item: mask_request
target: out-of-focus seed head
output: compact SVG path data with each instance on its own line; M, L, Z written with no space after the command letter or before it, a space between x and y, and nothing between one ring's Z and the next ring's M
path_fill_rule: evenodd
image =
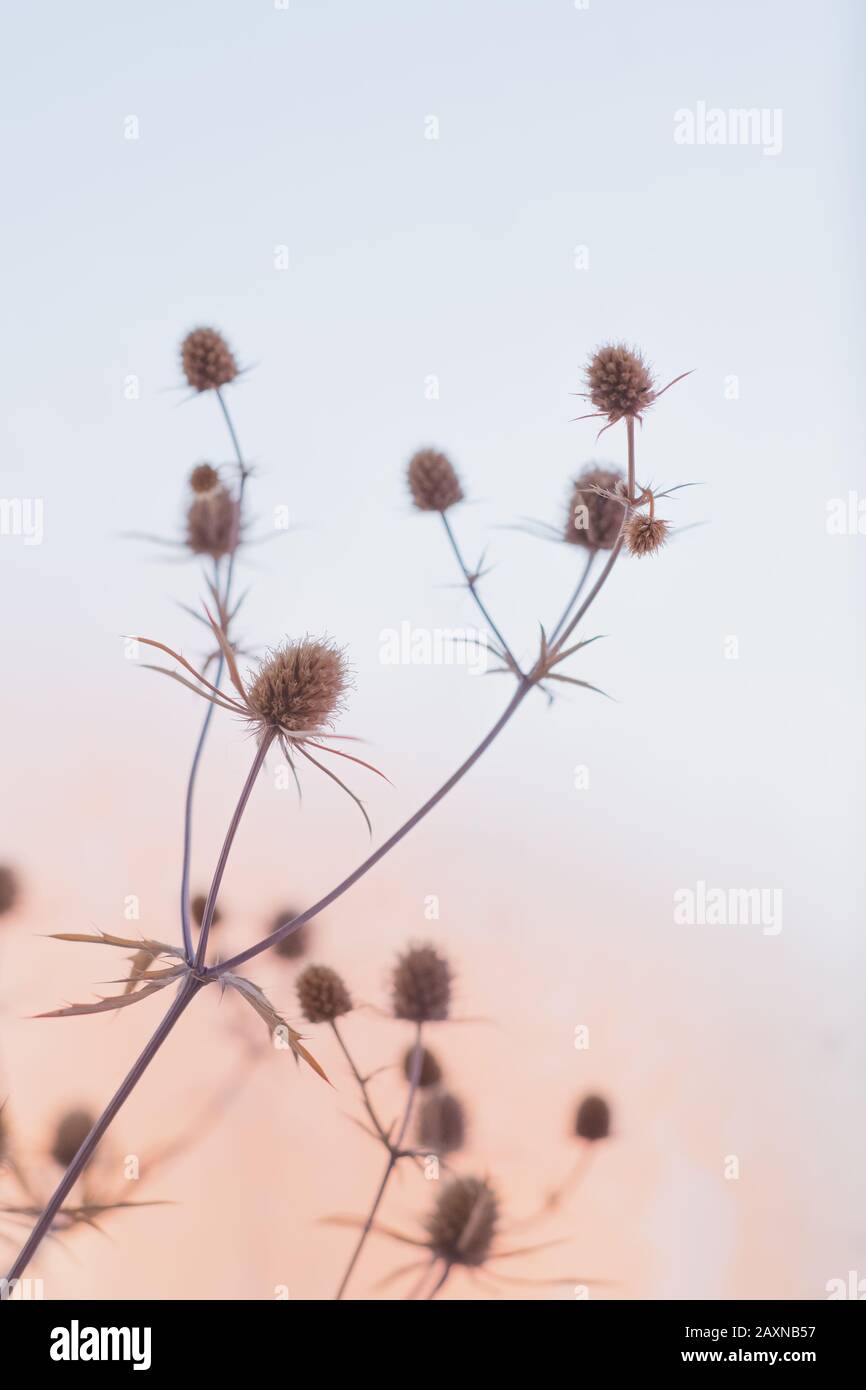
M408 466L408 484L414 504L421 511L436 511L443 512L463 499L464 495L459 479L452 464L446 455L430 448L417 451L412 457Z
M220 388L232 382L238 374L238 367L234 357L223 336L213 328L201 327L192 330L184 339L181 346L181 359L183 372L190 386L198 392Z
M431 1249L436 1256L450 1264L460 1264L471 1267L481 1266L488 1257L496 1234L499 1215L499 1203L495 1192L486 1180L478 1177L460 1177L447 1182L441 1190L425 1223Z
M0 1105L0 1171L9 1154L9 1147L10 1131L4 1105Z
M218 560L234 551L239 541L239 519L238 504L226 488L221 485L210 491L194 497L188 508L186 522L186 544L194 555L206 555Z
M432 945L413 946L399 957L392 976L392 998L395 1017L416 1022L440 1021L448 1018L451 996L452 971L449 964Z
M598 349L588 363L585 373L587 392L596 410L608 416L610 424L627 417L636 418L651 405L655 397L654 382L649 367L639 353L623 344L605 344Z
M610 1107L603 1097L596 1095L587 1095L579 1104L575 1116L574 1131L577 1136L590 1142L597 1142L608 1137L610 1130Z
M208 463L201 463L194 466L189 476L189 484L191 491L197 495L205 495L211 493L219 486L220 478L217 469Z
M421 1047L421 1062L417 1082L419 1088L424 1089L437 1085L442 1080L442 1070L437 1058L427 1047ZM412 1046L407 1049L403 1058L403 1072L407 1082L411 1082L414 1072L416 1048Z
M311 1023L331 1022L350 1011L353 1007L350 995L341 977L332 968L322 965L308 965L298 977L296 988L301 1009L304 1016Z
M192 917L198 927L201 927L207 900L207 895L203 893L199 893L192 897L190 903L190 909ZM222 919L222 914L219 908L215 907L214 913L211 924L211 929L217 926Z
M51 1155L59 1166L66 1168L70 1164L95 1123L93 1115L82 1109L73 1110L62 1116L58 1124L51 1150Z
M282 959L291 960L297 959L304 955L310 946L311 931L309 923L305 923L287 936L281 939L274 948L274 953ZM269 935L299 915L297 908L288 907L275 914L265 935Z
M18 879L14 871L8 865L0 865L0 915L7 913L15 906L18 896Z
M440 1157L457 1152L464 1146L466 1135L466 1124L464 1108L458 1098L449 1092L437 1091L424 1097L419 1113L418 1134L420 1147Z
M613 549L623 522L624 506L611 497L599 495L598 488L607 493L625 493L625 478L620 470L589 464L573 482L563 538L570 543L580 545L592 550Z
M264 730L281 730L285 732L315 732L332 725L343 704L349 681L348 668L343 651L330 642L307 637L297 642L288 643L277 649L266 658L247 690L247 701L255 721Z
M626 547L632 556L641 557L656 553L666 542L670 529L669 522L638 512L631 515L626 523L625 532Z

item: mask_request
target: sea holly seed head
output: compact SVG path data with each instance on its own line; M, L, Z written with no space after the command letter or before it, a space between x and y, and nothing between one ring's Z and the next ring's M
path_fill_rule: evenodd
M655 397L654 381L648 365L639 353L623 344L610 343L599 348L588 362L585 376L588 395L593 405L613 423L623 418L636 418L651 405Z
M348 667L342 650L330 642L307 637L297 642L289 642L273 651L261 665L246 693L246 699L254 721L264 730L294 732L316 732L332 725L343 704L349 681Z
M194 466L189 475L189 485L192 492L198 495L205 495L214 491L219 485L219 472L210 463L201 463Z
M69 1166L94 1124L94 1117L87 1110L77 1109L66 1113L59 1121L51 1149L51 1155L60 1167L65 1168Z
M195 495L187 510L186 527L186 544L194 555L205 555L218 560L231 553L237 546L239 538L239 521L238 504L225 487L220 485L211 490Z
M398 958L392 977L392 998L395 1017L416 1022L441 1021L447 1018L450 1006L452 973L449 963L430 945L412 947Z
M332 968L322 965L309 965L303 970L298 978L296 987L301 1011L309 1023L332 1022L353 1009L351 997L341 977Z
M438 1085L442 1078L442 1070L437 1058L428 1048L422 1046L420 1068L417 1078L417 1086L422 1089L426 1089ZM407 1082L411 1082L415 1071L416 1048L412 1046L407 1049L403 1058L403 1073Z
M213 328L201 327L193 330L185 337L181 346L181 363L184 374L190 386L197 392L218 389L232 382L238 374L238 367L234 357L223 336Z
M7 913L14 907L18 897L18 884L17 877L13 869L6 865L0 865L0 915Z
M670 531L670 524L665 520L641 513L636 513L629 517L625 527L625 539L628 552L633 556L642 557L656 553L666 542Z
M459 1151L465 1145L466 1123L464 1108L458 1098L449 1092L437 1091L424 1097L419 1114L418 1134L420 1147L439 1156L445 1156Z
M569 501L564 536L566 542L583 546L593 551L613 549L623 523L624 507L612 494L625 493L625 479L620 470L589 464L574 481Z
M415 452L408 466L408 483L414 506L423 511L436 511L443 512L463 499L464 495L459 479L451 462L445 454L429 447Z
M435 1255L448 1263L476 1267L484 1264L490 1253L496 1233L499 1216L499 1203L495 1192L485 1179L474 1177L459 1177L447 1182L438 1195L426 1223L430 1247Z
M609 1134L611 1117L609 1105L603 1097L592 1094L585 1097L579 1104L575 1115L574 1132L578 1137L591 1142L596 1142L607 1138Z
M275 954L284 960L293 960L302 957L309 947L311 932L310 925L305 923L281 939L274 948ZM297 908L288 907L275 914L266 935L270 935L299 915Z

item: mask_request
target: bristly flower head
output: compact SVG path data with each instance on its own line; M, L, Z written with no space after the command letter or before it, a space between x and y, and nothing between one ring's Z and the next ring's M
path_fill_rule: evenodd
M51 1150L51 1155L60 1167L65 1168L69 1166L94 1124L94 1117L86 1110L73 1110L63 1116L58 1124Z
M609 343L599 347L590 359L585 370L586 396L595 408L595 414L608 417L608 427L623 419L641 419L644 412L673 385L690 373L684 373L670 381L663 389L657 391L650 368L641 354L623 343Z
M192 492L198 495L205 495L212 492L218 487L220 479L218 470L208 463L201 463L194 466L189 476L189 485Z
M608 1137L610 1130L610 1106L601 1096L591 1094L585 1097L578 1106L575 1118L574 1131L578 1137L591 1142L597 1142Z
M238 505L227 488L220 485L210 491L194 496L188 508L186 522L186 545L194 555L206 555L218 561L236 549L240 536L240 519Z
M438 1085L442 1078L443 1073L439 1062L435 1055L427 1047L422 1047L420 1069L417 1080L417 1086L422 1089ZM410 1083L414 1074L416 1048L412 1046L405 1051L402 1064L405 1080Z
M632 556L641 557L656 553L666 542L671 527L666 520L638 512L628 518L625 528L625 538L627 549Z
M335 781L357 805L372 834L372 826L362 803L337 775L320 763L310 750L344 758L384 777L374 766L347 752L328 746L329 741L351 737L330 732L330 728L342 708L349 681L348 667L342 650L326 639L305 638L287 642L270 653L245 685L238 669L235 652L227 638L223 624L215 620L206 607L205 612L224 657L234 693L219 689L178 652L155 640L142 637L135 639L169 654L198 684L193 684L187 676L160 666L151 668L168 675L213 704L248 720L261 744L277 740L297 781L295 755L303 756Z
M185 338L181 346L181 359L183 371L190 386L197 392L218 389L232 382L238 374L238 367L234 357L225 340L219 332L211 328L201 327L192 330Z
M310 923L305 923L291 933L281 939L274 948L276 955L283 959L292 960L300 958L309 948L311 933ZM298 910L292 907L288 907L275 914L265 936L269 935L299 915Z
M482 1266L489 1255L496 1234L499 1215L499 1203L495 1192L485 1179L474 1177L459 1177L448 1182L438 1194L433 1209L425 1223L432 1252L449 1265L458 1264L470 1267Z
M465 1145L466 1125L464 1108L458 1098L449 1092L437 1091L425 1097L420 1109L418 1129L419 1147L439 1156L445 1156L457 1152Z
M624 493L625 479L621 470L592 464L588 465L574 481L569 501L564 537L567 542L583 546L591 550L608 550L613 548L623 522L624 505L608 494Z
M398 958L392 977L392 998L395 1017L416 1022L441 1021L448 1017L451 997L452 972L449 964L432 945L412 947Z
M451 462L445 454L430 448L417 451L412 457L408 466L408 482L414 505L422 511L436 511L443 512L463 499L464 495L459 479Z
M15 873L8 865L0 865L0 915L7 913L14 907L18 897L18 881Z
M296 985L300 1006L305 1018L311 1023L333 1022L337 1018L351 1011L353 1006L349 993L341 977L330 967L319 965L309 965L301 972Z

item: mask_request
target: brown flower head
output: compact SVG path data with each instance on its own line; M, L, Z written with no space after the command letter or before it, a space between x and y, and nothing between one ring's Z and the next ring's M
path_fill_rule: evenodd
M308 965L299 975L296 987L300 1006L305 1018L311 1023L333 1022L337 1018L351 1011L353 1006L349 993L341 977L332 968L321 965Z
M625 530L626 547L632 556L641 557L656 553L666 542L670 529L670 524L665 520L638 512L630 516L626 523Z
M288 935L280 940L274 948L276 955L283 959L289 960L298 959L309 949L311 933L310 924L305 923ZM293 907L288 907L276 913L265 935L269 935L299 915L297 909Z
M460 1264L471 1267L481 1266L488 1257L496 1234L499 1215L499 1203L495 1192L485 1179L474 1177L460 1177L447 1182L437 1196L433 1209L425 1223L431 1249L436 1256L450 1264Z
M207 900L207 895L203 893L199 893L192 897L190 903L190 909L192 917L198 927L201 927ZM211 923L211 929L216 926L222 919L222 914L219 908L215 907L214 913Z
M437 1085L442 1080L442 1070L437 1058L428 1048L421 1047L421 1061L417 1084L419 1088L424 1089ZM407 1049L403 1058L403 1072L407 1082L411 1082L414 1072L416 1048L412 1046Z
M423 511L436 511L443 512L463 499L464 494L455 469L446 455L431 448L416 451L408 466L408 482L414 506Z
M595 1095L588 1095L580 1102L575 1115L574 1131L577 1136L590 1142L595 1142L607 1138L610 1130L610 1109L608 1104L602 1097Z
M452 972L449 963L430 945L412 947L398 958L392 977L392 998L395 1017L416 1022L441 1021L448 1017L451 995Z
M625 417L637 418L651 405L656 397L653 377L647 364L639 353L620 343L604 345L595 352L586 369L585 379L589 398L598 412L607 416L611 424Z
M65 1168L69 1166L94 1124L94 1117L86 1110L73 1110L63 1116L58 1124L51 1150L51 1155L60 1167Z
M186 523L186 544L194 555L206 555L218 560L234 551L239 541L240 521L237 502L226 488L221 485L214 490L194 497L188 508Z
M9 1127L5 1111L5 1101L0 1107L0 1169L2 1169L3 1165L9 1154Z
M7 913L15 906L18 896L18 881L15 873L8 865L0 865L0 915Z
M208 463L201 463L194 466L189 476L189 485L192 492L198 495L203 495L213 492L219 485L220 480L218 470Z
M418 1128L419 1146L435 1155L444 1156L458 1151L465 1145L466 1125L464 1108L458 1098L449 1092L437 1091L425 1097L420 1108Z
M190 386L198 392L219 388L232 382L238 374L238 367L233 355L222 335L212 328L201 327L193 330L185 337L181 346L182 369Z
M612 497L600 495L599 489L606 493L624 492L625 478L619 470L590 463L574 481L570 495L563 539L570 543L584 546L591 550L608 550L613 548L623 522L624 506Z
M347 665L343 651L330 642L306 638L296 642L289 642L273 651L261 665L245 695L255 722L266 728L291 734L297 732L317 733L332 725L343 704L348 681Z

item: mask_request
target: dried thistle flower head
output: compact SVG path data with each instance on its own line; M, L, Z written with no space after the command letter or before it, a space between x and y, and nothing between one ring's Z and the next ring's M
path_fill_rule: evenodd
M15 873L8 865L0 865L0 915L7 913L15 906L18 896L18 881Z
M442 1070L437 1058L428 1048L422 1046L420 1069L417 1081L417 1087L424 1089L437 1085L442 1080ZM403 1058L403 1072L407 1082L411 1082L414 1073L416 1048L412 1046L407 1049Z
M439 1193L433 1208L425 1223L431 1249L436 1256L450 1264L460 1264L471 1267L481 1266L489 1256L496 1233L499 1215L499 1202L494 1190L485 1179L474 1177L460 1177L447 1182Z
M264 728L286 732L317 732L332 725L343 704L348 682L348 669L343 651L332 643L307 637L299 641L286 643L269 654L246 692L246 698L255 722Z
M296 988L301 1009L304 1016L310 1023L332 1022L337 1018L351 1011L353 1005L348 991L341 977L332 968L322 965L308 965L298 977Z
M574 481L569 501L564 537L567 542L584 546L590 550L613 549L623 522L624 505L610 496L602 496L600 492L625 494L625 478L620 470L593 464L588 465Z
M237 363L225 340L219 332L211 328L201 327L192 330L184 339L181 346L182 369L190 386L198 392L219 388L232 382L238 374Z
M61 1168L68 1167L95 1123L93 1115L82 1109L73 1110L62 1116L58 1124L50 1154Z
M588 396L598 411L607 416L611 424L625 417L637 418L651 405L656 396L653 377L647 364L639 353L623 344L612 343L601 346L591 358L585 373Z
M627 549L632 556L641 557L656 553L666 542L670 529L670 524L666 520L638 512L630 516L625 525L625 538Z
M436 1091L424 1097L419 1113L418 1134L420 1147L442 1157L458 1151L464 1146L466 1134L465 1112L462 1104L452 1093Z
M220 480L218 470L208 463L201 463L194 466L189 476L189 484L191 491L199 496L213 492L219 485Z
M600 1141L608 1137L610 1130L610 1109L608 1103L600 1096L591 1094L585 1097L578 1106L575 1118L574 1131L577 1136L590 1142Z
M309 948L311 932L309 923L305 923L288 935L280 940L274 948L275 952L280 958L290 960L300 958ZM297 908L289 907L275 914L265 936L269 935L299 915Z
M198 927L201 927L207 900L207 895L203 893L199 893L192 897L190 903L190 909L192 917ZM213 917L211 923L211 928L215 927L222 919L222 914L219 908L215 906Z
M449 964L432 945L413 946L398 958L392 977L392 998L395 1017L416 1022L441 1021L448 1017L451 995L452 970Z
M226 487L221 485L213 490L194 497L188 508L186 522L186 543L192 554L205 555L218 560L236 549L240 533L238 504Z
M417 451L412 457L408 466L408 482L414 505L422 511L436 511L443 512L463 499L464 493L453 465L445 454L430 448Z

